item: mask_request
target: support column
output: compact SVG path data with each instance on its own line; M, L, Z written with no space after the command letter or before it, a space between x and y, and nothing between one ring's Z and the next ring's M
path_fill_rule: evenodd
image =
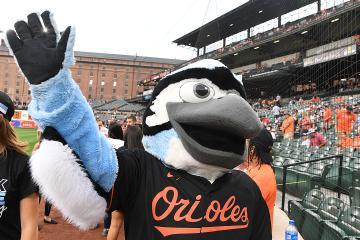
M278 27L281 27L281 16L279 16L278 19Z

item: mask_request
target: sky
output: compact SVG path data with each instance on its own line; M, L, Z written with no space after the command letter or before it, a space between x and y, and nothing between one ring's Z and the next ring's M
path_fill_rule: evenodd
M196 56L196 52L191 48L178 46L171 42L221 15L243 4L249 0L126 0L71 0L8 0L3 2L0 11L0 28L3 32L12 27L17 20L26 20L26 16L32 12L52 11L59 29L63 30L69 25L76 26L76 38L75 51L81 51L147 56L187 60ZM0 38L4 34L0 33Z

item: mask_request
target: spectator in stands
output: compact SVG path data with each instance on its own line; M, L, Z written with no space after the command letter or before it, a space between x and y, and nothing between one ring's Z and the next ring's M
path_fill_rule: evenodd
M261 122L266 126L268 126L270 124L270 120L267 116L263 116L262 118L261 116Z
M269 131L263 128L257 137L250 140L248 150L248 158L238 169L242 170L248 174L256 183L260 189L260 190L269 210L271 223L273 226L273 215L276 197L276 182L275 175L270 165L273 161L271 151L273 143L273 139Z
M281 99L281 98L280 94L277 94L276 99L275 98L276 102L280 103Z
M301 122L300 121L301 129L300 127L301 131L301 134L306 134L311 127L312 129L312 123L308 113L307 112L303 112Z
M336 109L335 112L336 110L336 115L337 115L342 112L346 112L347 111L345 105L346 104L340 104L339 108Z
M326 145L326 140L324 136L321 133L317 132L316 131L313 127L312 129L309 129L310 141L310 146L314 147L318 147L320 148Z
M313 103L320 103L320 97L316 95L315 96L314 95L310 101Z
M325 104L324 107L323 114L324 130L325 131L326 131L331 128L332 118L332 112L328 104Z
M280 128L282 131L284 135L284 139L293 139L294 135L294 120L290 113L291 112L285 112L285 118Z
M276 103L272 109L272 113L276 119L277 118L280 116L280 108L278 104Z
M300 97L298 102L301 107L304 103L304 101L302 97Z
M97 120L98 128L99 126L99 131L107 137L108 135L108 129L104 126L104 122L100 120Z
M137 121L137 120L135 115L129 115L131 116L127 117L126 121L127 125L128 126L135 125Z
M296 109L295 108L292 115L294 120L294 123L295 129L297 125L298 127L299 119L299 111Z
M357 122L357 118L356 114L353 113L353 107L351 106L347 106L346 109L346 111L339 111L339 112L336 116L336 130L338 135L343 135L348 136L351 132L353 129L353 123L355 123Z
M304 146L305 146L309 147L311 143L310 140L309 136L308 138L309 133L303 133L301 145Z

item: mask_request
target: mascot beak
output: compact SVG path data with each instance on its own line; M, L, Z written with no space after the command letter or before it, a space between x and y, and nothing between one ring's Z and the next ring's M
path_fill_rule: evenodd
M193 158L200 162L225 168L232 169L240 164L247 155L245 149L246 139L254 137L261 131L262 125L257 115L248 103L241 97L235 94L231 94L221 98L199 103L168 103L166 107L168 112L169 118L172 125L179 136L185 148Z

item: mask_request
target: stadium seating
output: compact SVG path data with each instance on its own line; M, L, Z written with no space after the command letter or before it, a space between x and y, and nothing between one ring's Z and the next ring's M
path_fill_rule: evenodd
M298 184L298 177L300 172L306 172L310 165L309 163L305 164L304 164L296 166L293 168L288 170L287 173L287 177L286 181L287 185L286 190L287 188L287 192L295 196L303 195L301 193L299 194L297 186Z
M302 228L304 213L303 215L304 209L314 210L318 209L325 198L325 194L319 190L318 189L314 189L305 194L305 195L302 201L298 201L290 200L288 203L288 210L289 218L295 220L296 227L300 230Z
M283 165L292 164L298 162L297 160L293 159L288 159L283 162L284 163L278 162L274 162L272 163L274 171L276 176L276 180L277 184L282 184L283 172ZM293 167L288 168L290 169ZM282 185L277 185L280 186ZM287 181L288 183L288 180Z
M324 170L326 166L326 164L321 162L319 162L311 164L309 168L302 172L299 172L297 176L297 183L296 188L297 192L296 196L301 196L305 193L314 188L319 188L322 184L322 179L321 177Z
M321 238L321 240L325 240L350 239L359 239L360 233L360 207L350 207L342 213L340 218L338 222L335 224L332 222L324 222L323 227L322 225L323 230Z
M358 170L354 170L352 173L352 181L353 187L360 187L360 171Z
M352 206L356 206L360 207L360 187L351 187L349 188L350 204Z
M125 105L128 104L125 100L121 99L117 99L119 100L116 100L109 102L108 103L97 108L97 110L102 111L104 111L113 110Z
M345 205L343 201L337 198L332 197L328 197L320 206L317 212L308 209L304 210L304 219L301 231L302 236L307 240L317 240L321 238L322 230L322 226L325 221L336 223L338 220L343 210Z
M323 182L325 187L334 190L339 190L342 192L346 193L348 192L348 188L352 186L352 179L353 171L351 168L347 167L342 167L342 168L337 164L333 164L331 165L327 165L325 168L324 173L322 177ZM342 172L339 180L339 178L340 168Z

